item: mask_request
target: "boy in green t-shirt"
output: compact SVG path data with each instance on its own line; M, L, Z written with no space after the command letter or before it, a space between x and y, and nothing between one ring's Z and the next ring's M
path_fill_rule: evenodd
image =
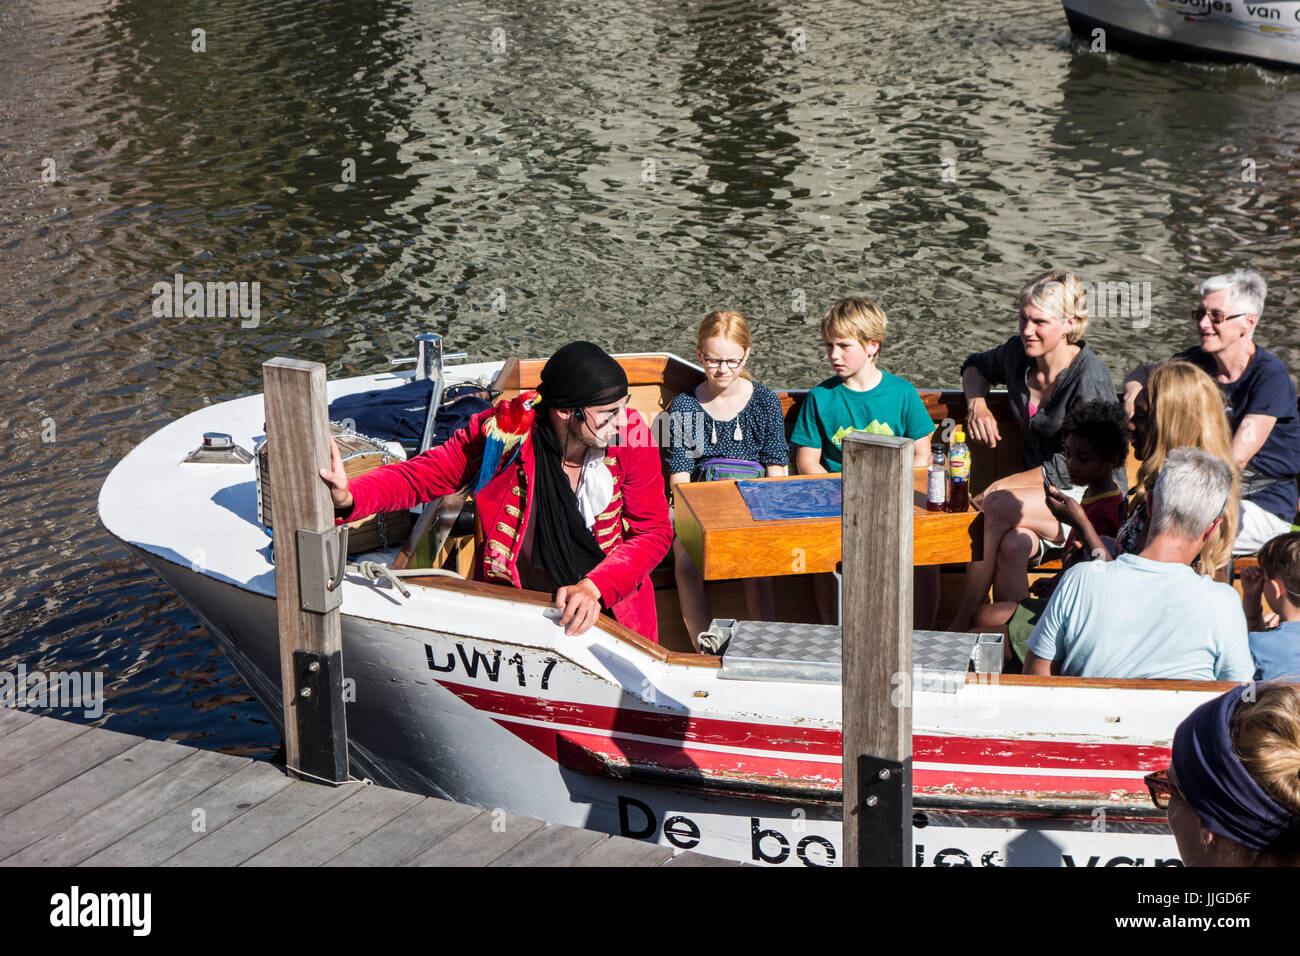
M906 380L878 369L877 360L888 329L885 314L876 303L866 297L848 297L833 303L821 322L821 334L835 375L809 390L801 407L790 441L796 448L796 463L799 474L839 473L842 469L842 437L854 431L907 437L914 441L914 468L927 468L931 458L930 439L936 428L916 388ZM914 624L922 629L932 626L937 612L939 587L938 567L918 568L914 574ZM838 619L833 575L819 574L814 579L814 594L823 623L835 623Z
M853 431L908 437L915 442L914 467L926 467L930 460L930 438L936 428L916 388L904 379L879 370L876 363L887 331L886 314L872 301L864 297L845 297L832 305L820 323L828 359L836 374L808 391L799 413L790 441L796 448L796 462L800 475L842 471L841 444L844 436Z

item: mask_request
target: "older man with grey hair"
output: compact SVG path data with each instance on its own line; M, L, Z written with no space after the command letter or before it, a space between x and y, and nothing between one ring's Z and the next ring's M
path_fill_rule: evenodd
M1248 554L1258 550L1266 540L1291 530L1300 497L1296 481L1300 471L1300 418L1297 414L1297 393L1287 368L1275 355L1256 345L1252 339L1263 309L1267 290L1264 279L1253 270L1240 269L1205 280L1200 287L1201 303L1194 316L1201 343L1175 356L1197 365L1213 377L1224 394L1225 408L1233 433L1233 453L1243 478L1241 519L1234 554ZM1143 386L1152 366L1143 366L1129 375L1125 383L1125 402L1131 415L1133 399Z
M1113 562L1095 561L1073 566L1063 575L1028 641L1025 674L1095 677L1247 680L1254 672L1241 603L1232 587L1195 572L1190 565L1221 521L1230 493L1233 475L1228 464L1206 451L1181 447L1168 454L1150 498L1152 516L1146 546L1139 554L1120 554Z

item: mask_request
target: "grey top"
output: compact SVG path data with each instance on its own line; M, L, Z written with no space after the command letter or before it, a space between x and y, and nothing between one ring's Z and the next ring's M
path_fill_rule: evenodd
M1048 476L1054 486L1063 489L1073 488L1065 466L1062 426L1067 412L1079 403L1100 400L1118 403L1116 390L1106 366L1085 343L1079 343L1080 351L1070 366L1063 370L1047 400L1030 417L1027 373L1034 361L1026 355L1022 339L1017 334L995 349L970 355L962 365L961 372L973 365L991 384L1007 386L1012 413L1025 436L1021 463L1026 470L1046 464ZM1127 490L1126 468L1121 467L1115 470L1115 478L1121 490Z

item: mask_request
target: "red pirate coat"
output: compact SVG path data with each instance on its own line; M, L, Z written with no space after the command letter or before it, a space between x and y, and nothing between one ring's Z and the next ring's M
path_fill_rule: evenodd
M605 557L588 575L617 621L657 643L657 619L650 573L667 554L673 540L659 453L640 414L628 408L626 441L605 449L602 461L614 481L612 498L590 527ZM338 521L354 521L379 512L405 509L454 492L471 482L478 473L486 442L484 423L496 410L480 413L446 442L407 461L387 465L357 477L348 484L354 499L353 511ZM518 567L526 529L532 513L536 461L530 436L475 496L476 517L483 543L475 554L475 579L522 587Z

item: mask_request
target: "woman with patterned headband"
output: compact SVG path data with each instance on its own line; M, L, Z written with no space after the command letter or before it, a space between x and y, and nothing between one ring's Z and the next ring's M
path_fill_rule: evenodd
M1165 809L1185 866L1300 866L1300 685L1279 683L1239 687L1198 707L1179 726L1174 736L1171 767L1147 776L1147 784L1156 807Z

